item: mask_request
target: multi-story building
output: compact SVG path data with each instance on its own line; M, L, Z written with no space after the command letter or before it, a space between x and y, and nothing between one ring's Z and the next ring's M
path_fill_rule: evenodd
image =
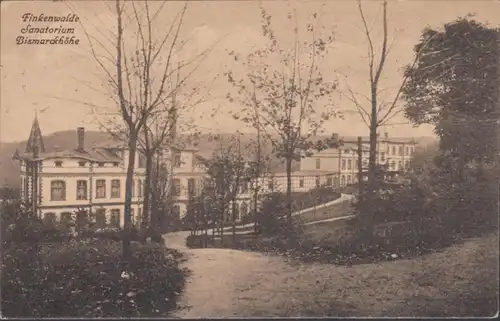
M35 118L24 154L16 153L15 158L21 162L21 198L33 206L33 210L42 218L51 221L69 222L74 219L78 220L78 213L90 212L95 213L97 224L110 224L117 227L123 225L126 173L128 165L129 152L125 145L117 141L106 142L90 148L85 148L85 135L84 128L77 129L75 149L46 152L38 120ZM199 190L206 174L194 148L168 148L161 160L162 168L173 168L172 186L174 209L182 218L186 213L189 194ZM144 194L145 166L145 157L138 151L134 161L134 172L132 184L132 222L135 224L141 221L143 210L142 206ZM249 212L250 198L247 191L238 195L238 208L241 216Z
M358 182L358 144L356 138L343 138L340 145L335 148L329 148L319 152L314 153L312 156L303 158L300 164L300 170L306 172L310 175L324 175L324 171L328 171L333 178L333 186L343 186ZM410 164L417 142L412 139L390 138L386 132L383 138L377 137L376 163L385 167L389 173L396 175L409 169ZM369 157L369 137L362 137L362 168L365 173L367 169Z

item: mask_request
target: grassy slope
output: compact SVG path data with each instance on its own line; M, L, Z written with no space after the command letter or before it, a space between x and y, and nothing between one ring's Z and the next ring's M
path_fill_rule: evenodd
M453 246L440 253L435 253L412 259L368 265L360 265L348 268L324 264L301 264L278 271L272 266L255 276L256 280L250 280L255 286L247 287L242 295L246 298L239 306L238 315L245 316L405 316L491 316L497 311L498 283L498 235L491 235L471 240L459 246Z

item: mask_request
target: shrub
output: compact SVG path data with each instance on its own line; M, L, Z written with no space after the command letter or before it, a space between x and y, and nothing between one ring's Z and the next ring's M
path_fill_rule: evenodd
M11 248L4 256L2 268L2 314L9 317L145 317L164 316L166 312L175 307L175 299L182 289L184 282L184 272L179 268L178 261L180 257L179 253L155 244L141 245L133 243L133 259L126 263L121 261L121 247L119 242L95 240L75 241L65 244L44 244L42 250L37 254L25 251L30 248L25 245Z

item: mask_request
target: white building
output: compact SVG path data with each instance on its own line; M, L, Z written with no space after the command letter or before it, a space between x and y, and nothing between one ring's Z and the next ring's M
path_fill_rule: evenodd
M78 128L75 138L75 149L46 153L38 120L35 118L25 152L21 155L16 153L15 158L19 160L21 165L21 198L32 205L39 217L52 221L68 222L72 219L78 220L78 212L91 212L96 214L96 223L122 227L124 223L125 184L129 153L123 144L115 142L106 143L90 148L85 148L85 137L84 128ZM170 153L164 155L173 155L173 173L174 211L178 212L181 218L185 215L190 192L197 190L202 184L205 171L194 149L187 148L180 150L172 148ZM132 221L135 225L142 220L145 171L145 158L138 152L134 162L134 174L132 188ZM250 206L250 196L247 191L238 197L238 208L241 215L248 213ZM170 161L165 156L164 165Z

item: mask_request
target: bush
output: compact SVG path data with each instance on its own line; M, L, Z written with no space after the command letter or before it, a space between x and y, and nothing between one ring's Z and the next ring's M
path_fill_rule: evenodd
M23 245L14 246L4 253L2 268L2 314L8 317L134 317L160 317L176 306L176 298L181 291L184 283L184 272L179 267L178 261L180 257L179 253L155 244L141 245L133 243L133 259L126 263L121 261L121 246L118 242L98 240L72 241L66 244L45 243L40 251L33 250L31 246Z

